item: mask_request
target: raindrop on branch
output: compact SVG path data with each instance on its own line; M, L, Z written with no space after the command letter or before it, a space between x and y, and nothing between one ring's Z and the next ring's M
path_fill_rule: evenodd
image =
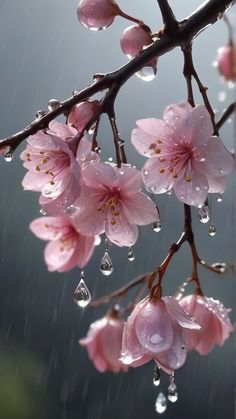
M13 159L13 152L11 148L9 146L5 152L3 156L5 161L8 163L12 161Z
M167 408L167 401L165 395L161 392L160 392L157 397L155 405L156 411L157 413L161 414L165 412Z
M91 301L91 295L89 290L84 280L84 273L82 270L81 274L80 281L77 287L74 292L74 300L76 304L80 307L85 308Z
M48 103L48 107L49 111L52 111L60 107L60 102L56 99L50 99Z
M218 262L214 263L211 266L215 269L217 269L221 274L222 272L222 274L226 272L228 268L227 264L223 262L222 263Z

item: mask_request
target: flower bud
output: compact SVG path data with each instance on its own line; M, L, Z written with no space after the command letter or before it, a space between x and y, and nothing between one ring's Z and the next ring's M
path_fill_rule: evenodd
M108 27L112 24L115 17L120 14L120 10L118 6L114 0L81 0L78 7L77 11L77 15L79 20L83 26L90 29L95 31L104 29Z
M98 110L100 105L98 101L84 101L77 105L73 107L73 108L68 118L68 123L69 125L73 125L79 132L83 131L87 124Z
M217 58L218 68L221 75L228 81L234 82L236 79L236 49L234 45L230 43L231 44L229 44L218 49L218 54Z

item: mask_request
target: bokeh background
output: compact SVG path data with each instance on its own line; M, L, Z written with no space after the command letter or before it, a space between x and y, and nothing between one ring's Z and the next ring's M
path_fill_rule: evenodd
M154 407L158 390L152 386L153 364L131 370L126 374L99 374L89 362L85 350L79 347L78 339L85 335L90 322L104 315L106 308L80 310L73 302L73 292L79 280L80 273L78 268L67 274L48 273L43 260L44 244L31 235L28 228L30 221L39 216L38 195L22 190L21 183L24 173L18 151L11 163L0 162L0 372L0 419L117 419L122 417L132 419L157 418ZM129 23L118 18L109 30L95 33L80 26L76 16L77 0L52 0L0 0L0 138L20 130L30 122L38 109L45 109L50 98L62 100L91 82L93 73L110 71L124 64L127 60L120 50L119 37L122 31ZM191 353L183 368L175 374L179 392L179 403L169 405L164 417L168 419L175 417L196 419L201 418L230 419L234 418L235 341L233 335L223 348L216 348L207 358ZM181 233L183 220L182 207L175 196L155 196L161 212L162 232L153 233L150 226L141 230L139 240L134 249L136 256L135 262L131 263L127 260L127 249L110 249L115 270L111 278L103 277L99 270L99 264L104 251L104 243L99 246L85 272L86 280L93 296L99 296L124 284L138 274L148 271L161 262L171 244ZM167 104L186 99L186 88L182 73L183 60L179 48L159 59L158 75L154 81L147 83L134 76L123 88L117 100L117 119L121 135L126 140L127 154L130 161L140 167L144 161L130 145L130 133L137 119L150 116L161 117L163 109ZM211 213L218 232L214 238L208 237L208 226L199 223L197 211L193 210L193 223L200 255L210 262L235 260L235 180L232 176L222 203L216 203L215 195L211 200ZM227 31L224 23L220 21L199 36L194 43L194 59L200 76L209 89L209 95L219 115L236 94L221 81L216 69L212 65L218 48L227 42ZM232 273L219 277L201 269L203 288L206 294L222 301L225 305L233 308L232 318L235 322L235 279ZM190 273L191 261L188 247L183 247L171 264L165 280L165 294L173 293ZM161 18L156 1L120 0L119 5L129 13L141 18L155 31L161 27ZM104 117L99 136L103 159L114 155L111 131ZM202 0L171 0L178 19L184 18L201 4ZM233 143L234 124L232 120L222 128L222 135L230 148ZM163 377L160 389L165 393L169 381ZM231 11L231 20L235 20L235 12Z

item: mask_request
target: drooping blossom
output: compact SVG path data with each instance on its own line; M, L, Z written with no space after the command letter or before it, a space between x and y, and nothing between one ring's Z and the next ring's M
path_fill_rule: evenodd
M91 324L88 333L86 337L80 340L80 344L86 348L88 352L89 357L98 371L103 372L110 370L111 372L127 371L128 367L119 360L120 356L122 341L122 337L124 322L111 314L109 314L104 317L98 320Z
M202 296L190 295L181 299L179 303L184 310L190 315L194 317L201 327L201 331L197 332L193 330L188 330L189 351L195 350L202 355L208 354L214 347L216 345L222 346L233 330L233 327L230 321L228 314L230 310L225 308L222 303L212 298L204 297Z
M117 4L114 0L81 0L78 5L77 14L79 20L84 27L94 30L98 30L105 29L113 23L115 17L120 14L120 10Z
M70 113L68 119L68 124L74 126L80 133L85 128L87 124L96 113L98 110L100 106L99 101L84 101L74 107Z
M148 298L144 299L138 303L128 318L124 328L121 356L121 360L127 365L135 367L141 366L151 360L155 360L158 366L168 373L170 373L179 368L183 365L186 359L188 351L188 331L193 329L197 332L200 328L199 324L187 314L180 306L175 298L165 297L160 300L155 300Z
M74 204L77 210L74 216L77 229L83 234L88 235L99 235L105 232L110 241L120 246L131 246L137 241L138 235L138 229L137 225L144 225L157 221L158 215L156 207L152 200L140 191L142 181L140 172L136 169L128 165L124 165L120 168L114 166L110 164L94 161L89 164L83 166L81 173L82 177L81 193L79 198Z
M124 53L130 59L134 58L146 47L152 44L153 40L151 36L151 30L145 25L141 24L139 25L133 25L126 28L123 32L120 40L121 48ZM147 67L151 67L156 74L157 63L157 59L155 58L145 65Z
M66 215L58 217L41 217L31 222L30 229L37 237L50 242L45 246L44 257L49 271L67 272L77 266L83 268L89 261L93 253L95 241L95 236L89 236L91 237L84 236L77 232L73 224L73 216L71 217Z
M74 154L66 140L72 139L77 132L74 128L58 122L54 121L50 123L48 132L39 131L28 139L28 143L26 149L22 152L20 157L24 162L24 167L28 170L22 182L24 189L41 192L40 200L39 201L43 209L51 215L60 215L66 208L72 204L79 195L80 191L80 168Z
M131 140L138 152L148 158L142 170L142 175L144 184L147 190L157 194L164 193L173 188L178 199L182 202L190 205L199 206L203 204L206 199L208 193L216 193L223 192L226 187L226 182L225 175L229 173L233 168L233 159L231 155L224 145L221 139L212 135L213 129L209 114L205 106L199 105L193 108L187 103L180 103L168 106L164 112L163 120L152 118L145 119L137 121L138 128L133 130Z
M220 74L228 81L232 81L233 83L236 79L236 50L235 46L231 43L229 44L224 46L218 49L217 61L218 67Z

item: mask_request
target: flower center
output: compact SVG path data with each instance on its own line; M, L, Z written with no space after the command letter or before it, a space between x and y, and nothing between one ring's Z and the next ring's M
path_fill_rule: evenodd
M111 213L111 217L112 215L110 222L113 225L115 225L117 221L116 220L116 216L117 218L120 214L120 212L118 208L117 210L117 206L120 200L120 197L119 192L115 191L111 191L108 195L106 195L104 199L100 205L98 206L97 211L98 211L102 213L107 213L109 210Z

